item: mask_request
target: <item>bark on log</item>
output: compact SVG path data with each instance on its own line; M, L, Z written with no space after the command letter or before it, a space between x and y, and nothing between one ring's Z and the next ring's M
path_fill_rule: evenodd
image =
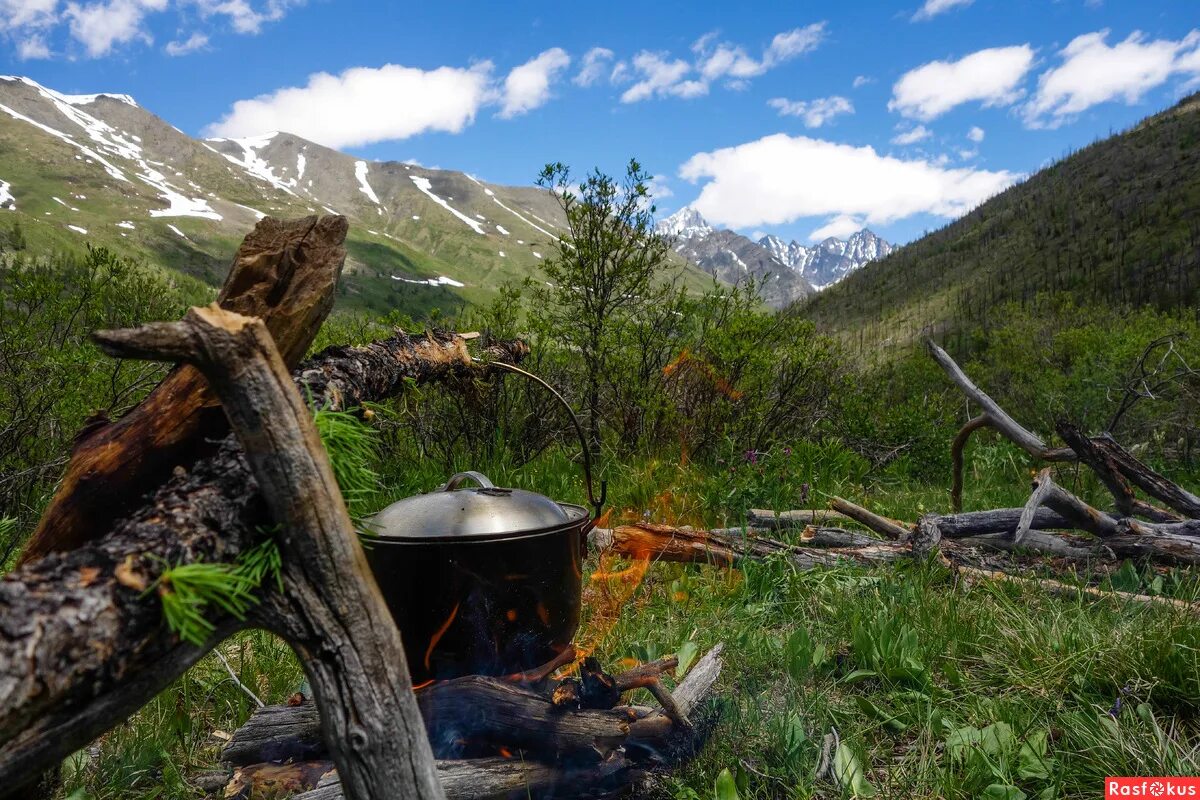
M1145 502L1136 497L1134 490L1105 446L1085 436L1076 427L1065 421L1060 421L1056 428L1061 437L1077 454L1081 462L1087 465L1105 485L1113 497L1116 509L1124 516L1142 516L1157 522L1169 522L1182 520L1180 516ZM1153 475L1161 481L1165 481L1161 476Z
M277 530L273 535L281 554L283 591L272 596L271 629L281 635L298 654L320 709L323 733L347 796L353 800L377 800L397 796L431 800L444 799L413 691L400 636L370 570L305 400L299 394L263 321L212 306L191 309L182 322L150 324L134 329L96 333L96 339L104 350L115 357L173 361L194 364L208 379L245 454Z
M1107 433L1088 439L1096 453L1116 468L1124 478L1150 496L1156 498L1184 517L1192 519L1200 519L1200 497L1184 489L1147 466L1126 450Z
M0 774L0 797L12 792L15 784L72 753L150 700L209 650L180 643L163 630L160 603L142 592L157 578L163 564L227 561L255 541L256 529L270 523L257 486L236 441L228 436L214 456L201 460L190 470L177 472L140 509L101 539L71 552L50 554L0 578ZM300 392L319 406L350 408L401 394L408 382L451 382L488 374L487 368L473 364L463 339L445 333L412 338L399 331L394 337L361 348L333 347L300 367L294 377ZM529 351L521 342L496 345L487 352L493 358L520 360ZM234 621L223 620L209 647L239 627Z
M1111 560L1114 556L1111 550L1102 545L1086 544L1061 535L1043 531L1029 530L1018 545L1014 543L1010 533L994 533L956 539L958 543L969 546L974 546L990 550L1007 552L1026 551L1044 554L1052 557L1083 561L1090 560Z
M1019 522L1023 512L1023 508L1009 508L941 515L938 519L939 528L944 538L953 539L992 534L1012 534ZM1076 527L1072 522L1055 511L1047 508L1038 508L1033 517L1032 527L1043 530L1068 529Z
M107 532L114 521L130 513L145 494L161 485L177 465L189 466L199 457L212 451L207 441L219 441L228 431L226 420L202 376L193 366L179 365L136 407L117 420L90 430L77 442L60 484L19 561L25 564L50 552L70 550ZM303 357L333 304L334 289L345 259L344 240L349 226L342 216L311 217L287 222L268 217L260 221L239 247L217 301L222 308L263 319L290 369Z

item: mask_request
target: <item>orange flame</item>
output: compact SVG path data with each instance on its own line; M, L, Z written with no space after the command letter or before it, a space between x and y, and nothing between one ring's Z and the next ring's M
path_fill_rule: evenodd
M435 679L429 679L421 683L413 686L413 690L416 691L427 687L435 683Z
M499 753L503 758L507 759L511 759L513 756L512 751L505 747L500 745L499 749Z
M442 638L455 619L461 603L456 603L450 614L443 624L438 629L431 638L429 645L425 653L423 662L426 669L431 669L430 663L432 654L441 638Z
M718 391L733 400L739 400L743 395L742 391L737 390L724 378L718 375L714 367L705 361L692 355L688 349L684 348L677 357L663 368L663 375L668 378L677 375L681 379L689 374L695 374L705 379Z

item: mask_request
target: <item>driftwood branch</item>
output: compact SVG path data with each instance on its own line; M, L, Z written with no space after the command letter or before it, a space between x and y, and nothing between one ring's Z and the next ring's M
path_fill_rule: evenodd
M831 508L858 522L865 527L878 533L887 539L896 540L905 540L912 532L912 527L897 521L879 515L849 501L835 496L830 501Z
M145 704L241 623L218 619L215 641L200 649L165 634L158 598L142 596L166 564L229 561L257 541L259 529L272 524L257 484L235 438L227 436L215 454L174 475L104 537L67 553L52 553L0 578L0 767L0 797L14 791L19 782L66 757ZM362 347L335 347L303 365L292 375L299 392L318 406L345 409L399 395L410 383L455 382L489 374L488 367L474 364L462 338L438 333L413 338L399 331L394 337ZM487 350L489 358L518 361L529 351L522 343L501 343Z
M1138 467L1134 472L1155 486L1174 486L1176 496L1185 495L1183 490L1143 466L1110 439L1104 440L1089 438L1068 422L1060 421L1055 427L1063 440L1078 454L1080 461L1089 467L1105 485L1114 499L1114 504L1118 512L1125 516L1141 516L1155 522L1170 522L1182 520L1180 516L1143 501L1137 497L1132 486L1121 470L1114 455L1117 450L1130 461Z
M178 361L193 364L208 378L244 451L277 530L274 536L281 553L284 590L272 600L280 613L271 615L271 627L293 645L320 706L325 740L336 764L347 796L356 800L376 800L396 796L439 800L444 797L434 769L432 753L416 703L399 634L369 568L306 403L296 389L264 323L214 306L191 309L182 322L152 324L135 329L97 333L94 338L106 352L115 357Z

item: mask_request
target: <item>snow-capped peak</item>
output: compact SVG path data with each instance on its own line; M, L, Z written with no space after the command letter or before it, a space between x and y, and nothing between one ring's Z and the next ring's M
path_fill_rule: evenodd
M831 285L869 262L886 256L894 249L892 245L882 239L868 229L862 229L845 240L829 237L812 246L806 246L796 241L786 242L778 236L768 235L761 238L758 243L768 250L776 259L798 271L819 290Z
M681 239L688 239L706 236L714 231L713 229L699 212L691 206L685 206L666 218L657 222L656 230L660 235L675 237Z

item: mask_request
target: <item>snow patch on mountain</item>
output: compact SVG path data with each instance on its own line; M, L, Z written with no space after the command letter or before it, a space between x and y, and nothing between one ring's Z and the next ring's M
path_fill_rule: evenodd
M16 203L15 198L11 191L11 184L0 179L0 209L16 210Z
M367 162L362 160L355 161L355 175L359 185L359 190L369 198L376 206L380 205L380 200L370 185L367 180L369 168Z
M772 235L764 236L758 243L768 250L779 261L798 271L818 289L827 288L868 263L888 255L895 247L867 229L863 229L844 240L830 237L813 246L806 246L796 241L786 242L779 237Z
M251 175L264 181L276 188L289 194L295 196L293 189L297 184L296 179L286 181L275 174L272 165L259 154L258 150L267 146L279 133L272 132L258 136L234 139L217 138L208 140L214 142L228 142L239 146L242 152L239 157L218 150L214 150L232 163L240 167Z
M432 184L429 179L421 176L411 175L410 178L417 188L438 204L469 226L477 233L481 235L487 235L478 222L455 209L445 200L432 192Z

